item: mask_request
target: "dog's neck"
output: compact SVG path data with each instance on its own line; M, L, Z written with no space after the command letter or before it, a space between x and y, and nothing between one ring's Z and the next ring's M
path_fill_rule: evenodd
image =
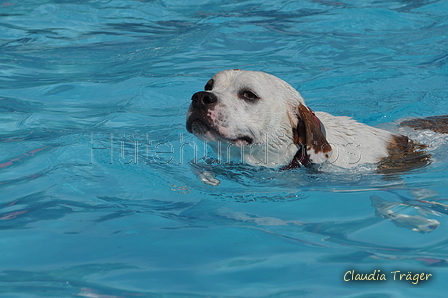
M291 162L287 165L281 168L281 170L288 170L301 167L307 167L311 165L312 164L306 152L306 150L303 150L303 146L304 147L302 144L294 157Z
M299 148L294 157L289 164L281 168L281 170L288 170L301 167L307 167L311 166L312 163L309 158L306 151L306 147L303 143L302 145L299 145ZM325 128L323 124L311 109L308 106L308 109L311 115L314 120L318 125L324 136L325 138L326 136L326 132Z

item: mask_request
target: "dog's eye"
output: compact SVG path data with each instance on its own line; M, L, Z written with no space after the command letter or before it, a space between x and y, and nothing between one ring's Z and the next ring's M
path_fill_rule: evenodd
M214 81L213 79L210 79L207 83L204 88L205 91L211 91L213 89Z
M249 90L242 90L239 95L240 97L241 98L245 100L252 101L258 100L259 98L256 94Z

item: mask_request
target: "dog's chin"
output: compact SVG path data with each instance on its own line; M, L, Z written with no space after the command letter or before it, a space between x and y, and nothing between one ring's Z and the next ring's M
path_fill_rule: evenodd
M195 120L187 124L187 130L192 133L198 138L203 141L212 142L227 142L239 146L243 146L252 145L254 141L251 136L238 136L235 138L227 137L219 132L213 127L206 124L199 120Z

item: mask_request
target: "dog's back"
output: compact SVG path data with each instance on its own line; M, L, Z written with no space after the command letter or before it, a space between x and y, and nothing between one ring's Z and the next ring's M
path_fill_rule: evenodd
M405 136L398 136L394 138L395 146L391 146L389 149L389 156L380 161L377 168L377 172L384 174L390 174L404 172L425 166L431 163L431 154L426 152L427 145L416 142ZM448 134L448 115L444 115L440 116L434 116L423 118L412 119L401 122L400 126L405 127L403 126L409 127L415 130L430 130L439 133Z

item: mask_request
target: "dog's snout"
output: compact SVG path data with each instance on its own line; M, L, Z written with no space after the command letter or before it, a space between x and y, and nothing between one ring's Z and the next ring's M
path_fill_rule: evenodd
M192 102L195 107L206 106L216 103L218 100L218 98L213 93L204 91L202 91L194 94L193 94L192 98Z

